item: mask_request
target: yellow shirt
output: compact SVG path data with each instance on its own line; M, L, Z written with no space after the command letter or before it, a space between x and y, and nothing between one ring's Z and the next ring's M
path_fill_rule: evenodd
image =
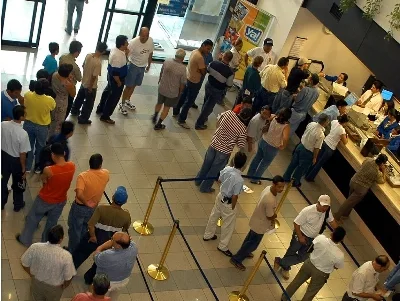
M55 101L52 97L45 95L39 95L34 92L28 91L30 92L25 93L24 98L24 104L26 108L26 119L36 124L43 125L49 125L51 122L50 112L55 109L56 105Z

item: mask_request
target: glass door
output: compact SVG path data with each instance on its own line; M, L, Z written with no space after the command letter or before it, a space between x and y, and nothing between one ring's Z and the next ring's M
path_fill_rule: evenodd
M44 12L45 12L46 0L3 0L1 9L2 13L1 20L1 41L3 45L37 48L39 44L40 36L42 28Z

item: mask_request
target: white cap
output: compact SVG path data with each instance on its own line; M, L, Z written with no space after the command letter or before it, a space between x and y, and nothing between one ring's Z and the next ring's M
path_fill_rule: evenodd
M298 65L300 66L304 64L311 64L311 60L308 59L304 57L300 58L298 61Z
M329 196L327 195L321 195L318 200L318 203L319 201L320 205L325 206L329 206L331 205L331 201Z

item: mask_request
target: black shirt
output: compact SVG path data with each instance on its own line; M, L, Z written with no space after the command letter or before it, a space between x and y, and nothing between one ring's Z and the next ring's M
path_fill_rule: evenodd
M290 73L288 77L288 83L286 89L287 90L292 94L297 92L298 89L302 80L306 79L309 77L309 73L306 71L304 71L297 67L293 67L290 72Z

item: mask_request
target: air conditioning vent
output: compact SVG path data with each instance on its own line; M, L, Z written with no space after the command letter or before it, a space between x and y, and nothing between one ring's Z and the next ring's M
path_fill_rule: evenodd
M330 8L330 13L335 19L339 21L341 18L343 14L343 12L341 11L339 6L335 3L333 3L331 9Z

